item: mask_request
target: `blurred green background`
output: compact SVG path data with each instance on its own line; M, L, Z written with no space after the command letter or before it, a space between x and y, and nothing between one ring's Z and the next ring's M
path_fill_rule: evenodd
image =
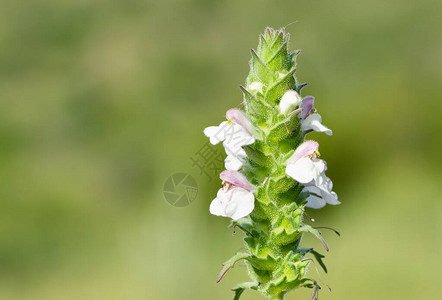
M208 181L191 163L190 158L206 141L202 129L224 120L224 111L241 103L242 95L238 88L248 74L249 48L256 47L258 34L267 26L279 27L298 21L287 28L292 37L291 49L303 49L298 61L297 79L310 83L302 92L316 96L316 105L326 125L333 129L334 136L311 134L319 142L342 205L308 212L318 226L331 226L342 232L341 238L325 232L331 250L326 257L329 273L320 276L334 291L321 291L321 299L442 299L441 272L442 222L441 197L442 55L442 2L429 0L319 1L233 1L175 0L151 1L131 0L109 1L62 0L14 1L2 0L0 8L0 299L232 299L231 287L248 279L244 265L239 264L217 285L215 280L222 263L243 246L240 233L233 236L227 219L209 215L208 207L221 183L217 180ZM199 184L198 198L186 208L175 208L164 200L162 190L166 178L176 172L191 173ZM309 290L302 289L288 295L286 299L308 299ZM304 245L320 248L320 242L306 237ZM261 299L258 294L247 291L242 299Z

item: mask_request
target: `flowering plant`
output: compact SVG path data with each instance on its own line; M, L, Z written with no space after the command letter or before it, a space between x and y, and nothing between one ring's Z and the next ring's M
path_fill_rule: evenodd
M301 248L301 239L304 233L310 233L317 237L328 252L328 247L321 235L320 231L304 222L305 207L320 208L328 204L335 205L340 203L332 189L332 182L325 174L327 168L325 161L319 159L318 143L311 140L305 140L305 135L312 131L323 132L330 136L333 132L322 124L321 116L314 110L314 97L301 97L301 89L307 84L300 84L294 75L297 56L301 51L289 52L288 47L289 36L283 29L277 30L267 28L264 34L260 35L257 51L251 50L250 70L245 87L240 87L243 93L245 110L232 109L226 112L226 120L218 126L208 127L203 131L213 145L222 142L226 152L225 169L220 175L222 187L210 205L210 212L215 215L232 218L232 225L244 231L247 251L238 253L224 263L216 282L219 282L227 271L238 261L244 260L252 281L240 284L233 288L235 294L234 299L238 299L245 289L256 290L270 299L283 299L287 292L298 287L313 288L311 299L316 299L320 287L316 280L307 276L306 269L314 260L306 255L311 254L326 272L326 268L322 260L324 256L312 248Z

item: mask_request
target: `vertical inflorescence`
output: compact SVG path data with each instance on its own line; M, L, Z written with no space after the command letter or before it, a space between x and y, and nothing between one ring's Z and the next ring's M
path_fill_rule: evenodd
M332 192L332 181L325 175L326 165L319 157L317 141L305 140L305 135L312 131L323 132L331 136L331 130L321 124L321 118L314 108L314 97L300 97L301 91L305 84L298 83L295 76L296 66L296 58L300 51L289 52L288 47L289 36L283 29L277 30L267 28L264 34L260 35L258 50L251 50L250 70L245 87L240 87L243 93L245 112L234 108L226 112L227 120L216 126L206 128L204 132L212 144L223 143L227 156L225 163L226 170L219 174L223 185L210 206L210 212L215 215L230 217L233 225L244 231L248 251L236 254L225 263L217 280L221 280L222 276L240 259L246 262L252 282L240 284L234 288L236 300L246 288L258 291L271 299L282 299L287 292L298 287L306 287L313 288L312 299L316 297L319 286L316 281L306 276L306 269L314 260L325 269L322 259L323 255L311 248L301 248L300 244L303 233L311 233L320 239L327 251L327 246L318 230L304 223L303 218L305 207L320 208L327 204L339 204L336 193Z

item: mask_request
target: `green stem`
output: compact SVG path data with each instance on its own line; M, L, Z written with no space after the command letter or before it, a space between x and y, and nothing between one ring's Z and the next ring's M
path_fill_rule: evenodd
M282 292L281 294L275 295L268 296L270 297L267 299L272 300L282 300L284 299L284 295Z

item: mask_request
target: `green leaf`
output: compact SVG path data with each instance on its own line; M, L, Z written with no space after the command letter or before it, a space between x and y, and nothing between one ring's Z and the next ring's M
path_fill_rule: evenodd
M233 300L239 300L239 299L241 295L245 290L246 289L258 290L259 287L258 284L251 282L246 282L248 283L243 283L239 284L233 288L232 287L232 292L233 290L235 294Z
M312 249L310 252L312 253L320 265L323 269L325 273L327 273L327 269L323 261L322 260L325 256L319 253Z
M322 258L326 257L312 248L302 248L297 250L297 252L301 254L303 256L308 253L312 253L315 258L326 274L328 272L326 267L322 259Z
M309 225L304 225L298 230L301 232L309 232L311 233L320 240L327 252L329 251L329 250L328 246L322 236L319 230L315 229Z
M227 271L231 268L233 268L234 264L238 261L242 259L245 259L251 256L247 253L237 253L237 254L224 263L223 262L223 267L218 276L216 280L217 283L219 283Z

